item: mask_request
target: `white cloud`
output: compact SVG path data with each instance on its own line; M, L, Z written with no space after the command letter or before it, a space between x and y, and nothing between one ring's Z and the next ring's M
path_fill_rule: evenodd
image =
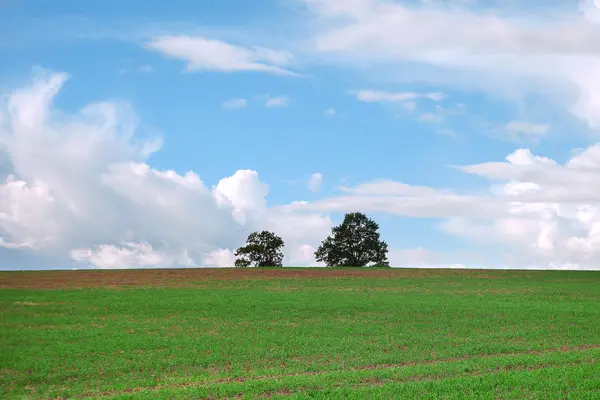
M0 178L0 245L14 252L32 252L43 257L75 261L100 268L191 265L231 266L233 253L252 230L269 229L282 236L286 244L284 261L289 265L314 265L314 251L333 226L328 213L360 210L367 213L380 212L408 217L440 218L439 230L476 244L485 243L505 254L499 264L505 266L539 268L598 268L600 263L600 196L596 189L600 183L600 143L580 151L563 164L523 149L513 152L502 162L491 162L460 167L461 171L491 180L488 192L460 193L454 190L409 185L389 180L374 181L340 189L341 195L310 202L294 202L286 206L269 207L266 199L269 189L254 170L240 170L209 188L194 171L185 173L153 168L147 161L149 154L160 149L160 141L139 131L136 117L125 103L92 103L73 115L55 110L51 102L68 77L60 73L38 77L31 86L17 90L3 98L0 108L0 153L11 167ZM396 262L429 265L460 264L468 266L491 265L492 261L481 261L455 254L440 256L420 248L393 251Z
M491 245L506 255L497 265L521 268L600 269L600 196L596 189L600 184L600 144L595 144L575 155L562 165L548 158L534 155L528 149L520 149L507 156L505 162L492 162L461 167L462 171L502 183L491 183L489 193L459 194L449 190L415 186L385 180L362 184L352 188L340 188L344 195L301 204L288 205L288 209L327 212L347 212L358 209L364 212L382 212L410 217L443 218L438 227L445 233L463 238L475 246ZM422 250L396 255L398 261L431 265L444 265L429 258L431 254ZM493 259L476 262L478 266L494 266ZM454 263L472 266L456 256Z
M388 257L391 266L402 267L414 267L431 266L437 264L439 261L436 254L422 247L410 249L394 249L389 252Z
M314 12L322 18L336 18L345 17L344 23L326 30L314 39L318 51L331 51L362 50L366 52L365 56L399 57L404 56L408 57L430 51L459 50L463 45L466 55L476 51L485 54L496 54L500 52L528 55L532 53L548 53L597 52L596 39L597 30L591 25L579 25L579 30L570 32L566 31L582 21L568 14L562 19L548 22L540 19L533 20L535 26L528 25L526 20L516 17L510 18L491 13L485 13L483 9L461 7L449 8L441 4L432 4L428 6L412 6L384 0L364 0L349 2L343 7L335 7L344 0L304 0ZM413 31L413 35L400 34ZM476 29L479 35L471 35ZM552 29L559 28L559 33ZM570 33L566 36L561 34Z
M321 199L313 202L309 202L290 204L284 207L289 211L336 212L351 212L357 210L369 213L378 212L401 216L419 218L447 218L457 216L479 218L498 218L506 215L503 201L491 195L487 196L465 195L458 194L451 190L409 185L403 183L387 180L379 180L371 182L364 183L352 188L339 187L343 194L339 196Z
M388 255L388 259L391 267L414 268L441 268L448 269L481 268L481 264L471 264L465 265L450 261L460 259L464 260L477 259L469 254L441 254L433 252L423 247L409 249L391 249Z
M10 175L6 179L4 184L0 185L0 224L4 236L0 240L0 246L10 248L39 248L61 233L60 228L53 219L58 211L55 199L49 192L48 187L41 183L30 185ZM8 242L4 237L11 237Z
M580 9L583 13L586 19L591 22L596 23L600 23L600 3L596 0L580 0Z
M308 187L310 191L315 192L319 191L322 185L323 181L323 175L320 173L313 173L310 178L307 184Z
M230 72L249 71L262 72L276 75L295 76L300 75L285 68L293 62L293 56L288 52L259 47L246 47L234 45L223 41L208 39L203 37L181 36L159 36L145 44L147 48L161 53L166 56L185 61L187 71L197 71L195 70Z
M364 183L352 188L340 187L340 191L351 193L357 195L374 195L372 194L388 196L398 195L402 196L409 195L432 195L437 193L436 190L428 187L420 186L415 186L389 180L378 180L367 183Z
M474 4L455 4L451 8L441 2L429 2L420 5L394 2L386 0L301 0L315 17L310 45L322 60L376 74L380 80L401 81L420 81L483 90L494 95L512 99L532 93L539 94L539 98L552 106L562 107L594 129L600 129L600 59L598 43L600 24L590 22L599 14L590 3L583 7L585 15L576 13L576 1L560 12L536 13L525 7L508 12ZM401 101L405 96L371 96L379 101Z
M217 249L211 252L210 252L204 256L203 260L203 264L206 266L213 267L230 268L235 266L235 262L236 258L233 250L225 249Z
M322 264L316 262L314 254L317 249L317 247L306 244L296 248L291 252L289 256L290 264L292 266L304 267L305 266L322 266Z
M325 115L329 117L332 117L336 115L337 113L335 109L333 108L329 108L325 111Z
M289 210L284 207L277 207L269 215L264 224L264 228L279 233L286 245L284 252L286 259L286 264L294 266L315 266L314 252L322 240L331 233L332 222L330 218L326 216L313 213L297 213Z
M247 100L243 98L235 98L224 102L222 107L229 109L238 109L245 108L247 105Z
M154 68L150 65L142 65L136 68L127 68L125 67L120 69L119 72L120 74L124 74L132 72L137 72L150 73L154 72Z
M414 104L413 101L419 99L427 99L433 101L438 102L444 99L445 95L439 92L426 93L404 92L390 92L370 90L360 90L356 95L357 99L364 102L373 103L391 103Z
M62 260L67 267L69 259L100 268L191 265L221 265L231 263L227 254L242 244L251 231L274 225L287 241L289 255L316 243L310 236L315 229L314 222L302 215L287 212L283 218L286 224L276 224L280 211L267 207L268 186L261 181L256 171L240 170L209 188L195 172L182 173L154 168L146 162L150 153L160 150L160 140L140 132L135 115L127 104L103 102L88 105L77 113L69 114L54 109L52 101L67 79L65 74L46 74L35 79L32 85L5 94L0 105L0 156L6 159L9 171L0 176L0 246L18 251L32 252L44 259ZM331 221L314 216L324 225Z
M269 108L280 107L284 107L288 105L289 105L289 97L287 96L283 96L271 97L267 95L266 98L265 103L265 107Z
M594 203L600 201L600 196L592 189L597 183L600 166L598 155L600 154L600 146L596 143L573 157L563 165L558 164L554 160L534 155L527 149L519 149L507 157L507 162L491 162L467 166L460 168L465 172L481 176L491 180L507 181L510 183L504 186L502 194L508 196L511 200L530 203Z
M267 210L266 199L269 188L265 183L261 182L257 172L252 170L238 170L233 176L221 179L213 191L218 205L232 208L232 217L239 223L243 225L249 223L256 225L263 218Z
M102 269L137 268L143 267L196 266L193 262L185 253L178 257L172 255L164 252L155 251L151 245L147 243L132 243L126 242L124 246L104 245L96 246L90 249L76 249L71 252L72 259L78 262L82 262Z
M454 216L484 217L504 215L503 203L493 196L460 195L449 189L438 189L422 186L415 186L389 180L379 180L361 184L352 188L342 187L338 188L344 193L340 196L318 200L314 202L295 203L285 207L290 210L309 210L323 212L348 212L354 210L361 210L365 212L380 212L409 217L440 218ZM477 207L472 206L477 203Z

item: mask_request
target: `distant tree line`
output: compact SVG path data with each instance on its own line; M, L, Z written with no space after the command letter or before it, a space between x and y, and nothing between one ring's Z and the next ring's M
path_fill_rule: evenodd
M379 225L360 211L346 214L342 223L332 228L331 235L324 239L315 253L315 257L318 262L322 262L329 267L389 267L389 263L387 258L388 246L385 241L380 240ZM262 231L250 234L245 245L236 250L236 258L235 267L282 267L284 241L273 232Z

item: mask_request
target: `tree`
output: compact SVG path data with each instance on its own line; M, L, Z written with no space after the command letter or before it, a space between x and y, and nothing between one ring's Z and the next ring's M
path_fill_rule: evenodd
M257 267L282 267L283 255L281 250L284 246L284 242L280 237L273 233L268 231L262 231L260 232L255 232L249 235L246 245L237 249L235 256L239 258L235 262L235 267L248 267L253 264Z
M332 234L323 241L315 253L316 261L323 262L330 267L361 267L370 266L389 267L389 263L387 257L388 246L386 242L379 240L380 236L378 232L379 225L362 213L357 212L346 214L342 223L338 226L332 228Z

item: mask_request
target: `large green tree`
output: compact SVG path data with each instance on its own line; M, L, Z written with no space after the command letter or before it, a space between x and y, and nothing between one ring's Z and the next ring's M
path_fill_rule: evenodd
M284 245L282 238L271 232L267 231L255 232L249 235L246 245L237 249L235 256L238 257L235 262L235 267L247 267L251 266L260 267L281 267L283 259L282 249Z
M315 253L316 261L323 262L330 267L364 267L368 266L389 267L389 263L387 259L388 246L385 241L380 240L379 225L364 214L357 212L346 214L342 223L332 229L332 234L323 241Z

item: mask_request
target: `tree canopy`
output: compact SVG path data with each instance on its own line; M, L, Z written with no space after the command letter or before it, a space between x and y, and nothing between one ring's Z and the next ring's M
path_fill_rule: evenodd
M235 256L238 257L235 262L235 267L247 267L251 266L260 267L281 267L283 259L282 249L284 245L282 238L271 232L267 231L251 233L248 237L246 245L237 249Z
M370 266L389 267L389 263L387 259L388 245L385 241L380 240L379 225L364 214L357 212L345 214L343 222L332 229L332 234L323 241L315 253L316 261L323 262L330 267L363 267Z

